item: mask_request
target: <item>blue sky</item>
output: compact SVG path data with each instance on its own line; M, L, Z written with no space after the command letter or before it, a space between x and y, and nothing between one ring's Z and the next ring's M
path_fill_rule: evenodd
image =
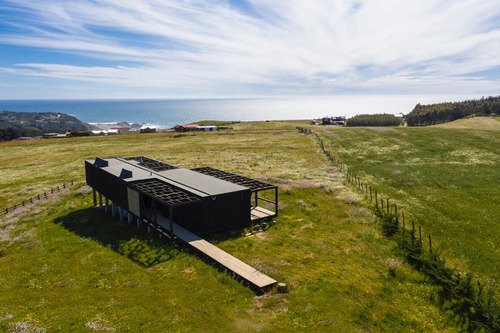
M500 2L496 0L293 0L281 1L259 0L57 0L0 0L0 99L79 98L131 98L293 96L322 96L379 94L392 95L414 94L448 96L480 96L500 95Z

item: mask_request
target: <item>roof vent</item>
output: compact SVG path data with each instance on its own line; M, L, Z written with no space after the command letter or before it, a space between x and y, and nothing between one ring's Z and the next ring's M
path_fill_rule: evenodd
M122 169L119 177L122 179L124 179L131 178L132 176L132 171L124 169Z
M107 167L108 165L108 161L102 159L98 157L96 157L94 164L97 167Z

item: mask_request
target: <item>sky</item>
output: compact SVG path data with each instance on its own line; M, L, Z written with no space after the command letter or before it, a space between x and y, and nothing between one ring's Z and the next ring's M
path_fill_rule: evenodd
M283 1L257 0L0 0L0 99L143 98L196 98L219 97L376 95L394 95L485 96L500 96L500 2L496 0L291 0Z

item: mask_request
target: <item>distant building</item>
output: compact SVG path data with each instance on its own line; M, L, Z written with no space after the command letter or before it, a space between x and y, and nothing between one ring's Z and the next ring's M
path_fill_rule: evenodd
M119 133L118 129L110 129L105 132L109 135L115 135Z
M90 135L94 136L98 136L105 135L107 134L105 130L92 130L90 133Z
M345 117L339 116L341 117L326 117L322 118L322 120L321 124L326 125L344 125L345 123Z
M43 138L63 138L68 136L66 134L54 133L44 133L43 136Z
M199 130L202 131L217 131L217 126L199 126Z
M206 126L201 126L197 124L187 124L183 125L176 125L173 129L177 132L199 131L207 131L205 132L212 131L216 131L218 130L217 126L210 125Z
M131 127L111 127L110 130L116 130L118 134L122 133L126 133L130 131Z
M200 127L198 124L186 124L184 125L176 125L174 128L176 132L181 132L194 131L198 131Z
M140 129L140 133L156 133L156 128L145 127L147 128L142 128Z

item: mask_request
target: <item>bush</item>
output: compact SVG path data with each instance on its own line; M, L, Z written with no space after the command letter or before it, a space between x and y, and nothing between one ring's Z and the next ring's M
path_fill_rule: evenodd
M375 114L371 115L367 114L357 115L353 117L348 119L345 126L352 126L350 127L357 126L397 126L401 125L401 120L395 116L390 114Z

